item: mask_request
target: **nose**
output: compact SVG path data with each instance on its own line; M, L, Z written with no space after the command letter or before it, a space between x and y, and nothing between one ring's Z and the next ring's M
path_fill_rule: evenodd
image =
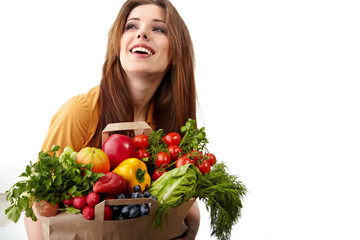
M137 35L137 39L149 40L149 36L147 26L143 26L139 28L138 31Z
M140 32L137 36L138 39L144 38L142 39L148 40L149 39L148 35L142 32Z

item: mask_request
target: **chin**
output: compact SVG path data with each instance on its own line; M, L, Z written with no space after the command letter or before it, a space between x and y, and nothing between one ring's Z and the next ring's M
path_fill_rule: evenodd
M141 69L137 69L125 70L125 71L128 77L129 76L145 77L149 77L151 76L155 77L158 76L162 78L164 74L165 70L163 71L156 70L152 69L148 69L140 68Z

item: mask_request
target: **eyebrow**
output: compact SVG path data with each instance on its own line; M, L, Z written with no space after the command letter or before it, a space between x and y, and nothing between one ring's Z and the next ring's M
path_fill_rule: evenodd
M151 21L156 22L160 22L165 24L166 22L164 20L158 19L154 19ZM140 18L131 18L127 20L127 22L133 20L140 21Z

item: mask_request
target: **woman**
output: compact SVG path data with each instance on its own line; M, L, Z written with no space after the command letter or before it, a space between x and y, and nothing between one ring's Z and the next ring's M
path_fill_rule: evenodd
M129 0L124 3L109 33L107 53L103 68L101 84L85 94L75 96L62 106L52 119L42 150L49 150L54 143L62 147L71 146L77 151L84 147L89 146L101 147L101 132L108 123L121 122L145 121L155 130L161 128L166 132L179 131L181 126L185 124L188 118L196 119L196 98L192 42L187 28L177 11L168 0ZM190 210L185 220L190 229L184 234L183 239L194 239L198 230L200 219L200 212L196 202ZM29 239L42 239L42 233L40 221L34 222L29 218L25 218L25 225Z

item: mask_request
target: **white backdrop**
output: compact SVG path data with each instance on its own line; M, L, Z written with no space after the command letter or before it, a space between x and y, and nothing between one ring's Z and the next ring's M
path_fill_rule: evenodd
M359 181L360 106L360 46L360 9L358 1L341 0L266 1L262 0L248 1L195 1L173 0L175 6L183 17L191 32L196 54L196 72L199 106L199 124L205 126L210 142L208 148L221 160L226 162L233 174L238 175L250 191L244 201L243 216L233 230L232 239L261 240L278 239L359 239L360 209ZM86 91L100 82L101 71L106 49L107 33L124 1L59 1L0 1L0 76L1 132L0 192L4 192L16 181L28 162L35 159L45 136L51 117L68 98ZM23 222L0 228L1 239L25 239ZM202 220L198 239L209 239L209 215L201 203Z

